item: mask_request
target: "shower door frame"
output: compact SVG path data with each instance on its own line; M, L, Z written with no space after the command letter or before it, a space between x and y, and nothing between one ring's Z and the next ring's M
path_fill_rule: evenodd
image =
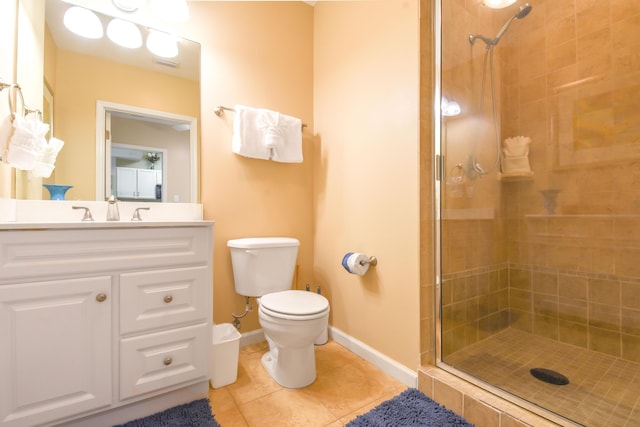
M498 397L559 425L582 427L582 425L487 382L447 364L442 358L442 300L441 296L443 271L442 264L442 254L443 242L442 237L443 183L446 179L445 152L444 146L446 142L442 140L442 112L441 108L442 88L442 0L433 0L433 50L434 54L433 63L433 97L433 162L432 175L434 179L433 227L434 271L435 336L435 366L484 390Z

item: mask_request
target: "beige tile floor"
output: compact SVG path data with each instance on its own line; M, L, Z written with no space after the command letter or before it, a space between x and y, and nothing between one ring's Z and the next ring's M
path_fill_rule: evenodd
M222 427L286 427L290 426L319 427L335 427L344 425L357 416L368 411L384 401L404 391L407 387L335 342L330 340L326 345L316 347L317 378L311 385L300 389L286 389L277 384L266 372L261 364L261 357L268 349L266 342L245 347L240 350L237 382L224 387L210 390L209 397L212 409L216 419Z
M445 357L446 363L509 392L588 427L621 426L640 427L640 365L600 353L569 345L514 329L507 329L491 337ZM536 367L551 369L561 373L569 378L570 384L562 386L548 384L531 377L529 370Z

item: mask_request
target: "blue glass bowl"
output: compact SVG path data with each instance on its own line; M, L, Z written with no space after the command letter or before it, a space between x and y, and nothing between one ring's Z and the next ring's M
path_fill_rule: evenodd
M49 191L50 195L50 200L65 200L65 195L68 190L74 187L70 185L48 184L42 184Z

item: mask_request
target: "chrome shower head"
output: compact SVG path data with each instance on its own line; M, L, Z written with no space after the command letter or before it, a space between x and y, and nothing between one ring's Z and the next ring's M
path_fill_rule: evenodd
M518 19L522 19L528 15L531 11L532 7L529 3L525 3L525 4L521 6L519 12L514 16Z
M518 12L507 21L498 33L494 39L495 42L494 45L498 43L501 38L507 30L512 22L517 19L520 20L527 16L531 11L532 7L529 3L525 3L525 4L521 6Z
M519 20L524 18L532 11L532 7L529 3L525 3L520 7L518 12L507 20L507 21L503 26L498 33L495 38L491 39L479 34L475 35L469 35L469 41L472 46L477 38L483 41L487 44L487 48L497 45L500 40L507 30L513 21L517 19Z

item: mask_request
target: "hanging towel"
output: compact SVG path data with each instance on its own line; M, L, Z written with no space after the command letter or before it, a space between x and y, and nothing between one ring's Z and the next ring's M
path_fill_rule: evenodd
M272 152L264 143L264 130L260 127L258 118L263 114L261 110L240 105L235 105L234 109L235 113L233 127L232 150L235 153L245 157L269 160Z
M300 119L269 110L252 108L240 105L235 105L234 130L232 148L233 152L247 157L273 160L279 162L292 162L299 163L303 161L302 154L302 123Z
M15 116L13 122L14 132L8 143L7 154L7 163L14 168L24 170L31 170L34 166L40 150L43 144L46 144L45 136L49 129L49 125L42 122L36 114L29 114L24 118L19 115Z
M51 137L48 143L43 144L38 155L38 157L32 170L33 175L37 177L49 178L55 167L55 161L58 154L64 145L63 141L54 137Z
M272 160L279 162L295 163L299 163L303 162L302 145L302 123L300 119L282 114L279 114L277 127L268 129L265 141L266 144L271 143L273 149Z

